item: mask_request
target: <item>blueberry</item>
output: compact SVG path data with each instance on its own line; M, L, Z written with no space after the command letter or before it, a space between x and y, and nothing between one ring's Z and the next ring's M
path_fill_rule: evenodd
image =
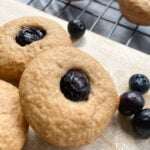
M85 34L86 27L84 23L80 20L79 19L75 19L75 20L70 21L68 25L68 31L71 36L71 37L76 38L81 38L79 37L83 36L84 32Z
M135 115L132 121L132 124L133 128L138 135L143 138L149 138L150 136L150 109L145 109Z
M144 105L144 99L140 93L138 92L132 91L128 91L130 92L127 92L121 95L120 98L120 102L119 109L120 113L122 113L124 115L129 116L138 112L141 111Z
M90 82L86 75L81 71L77 70L70 70L61 78L60 87L60 88L65 97L73 101L83 101L88 100L88 97L90 93L91 88L90 87Z
M149 80L145 75L141 74L134 74L134 76L133 74L129 80L129 86L130 90L139 91L137 92L143 93L147 92L149 90L150 86L150 81Z
M46 31L41 29L31 28L28 27L24 28L18 32L17 36L16 37L16 41L19 45L24 46L30 44L35 41L37 41L41 39L46 35Z

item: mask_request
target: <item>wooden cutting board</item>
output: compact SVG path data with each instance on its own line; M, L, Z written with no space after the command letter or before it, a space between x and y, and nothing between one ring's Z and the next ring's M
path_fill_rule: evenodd
M150 56L133 49L129 48L117 43L96 34L87 31L84 37L79 40L74 42L74 46L79 48L86 52L98 60L110 74L114 82L119 95L120 94L128 90L128 80L131 75L135 73L142 73L146 75L150 78ZM31 129L30 129L27 141L24 147L24 150L150 150L150 139L144 140L137 137L131 128L131 124L130 119L122 116L117 112L106 130L103 135L92 144L84 146L79 148L69 149L55 147L47 143L43 140ZM42 16L53 19L62 25L66 30L67 22L52 16L46 14L40 11L24 5L13 0L0 0L0 25L1 25L15 18L23 16L32 16L30 15ZM146 102L146 107L150 107L150 89L149 92L144 95Z

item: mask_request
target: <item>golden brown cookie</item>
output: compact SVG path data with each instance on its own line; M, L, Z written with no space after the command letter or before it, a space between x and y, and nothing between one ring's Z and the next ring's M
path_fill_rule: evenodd
M35 17L23 17L12 21L0 27L0 78L7 80L18 81L27 63L40 52L43 51L44 47L52 47L62 45L68 46L71 45L71 41L68 35L62 27L57 23L49 19L33 16ZM33 28L30 31L29 28ZM24 44L27 43L29 44Z
M28 128L28 126L23 116L23 115L20 104L19 94L18 89L14 86L4 81L0 80L0 150L21 150L23 146L25 141Z
M120 9L124 17L128 20L136 24L143 25L150 25L150 0L117 0L119 1Z
M75 48L71 47L56 47L43 52L40 54L29 63L24 72L21 78L19 89L20 89L21 102L24 113L26 118L29 123L41 137L50 143L58 146L67 147L75 147L87 144L92 142L101 135L106 127L113 116L115 112L118 105L118 97L113 83L108 73L104 69L97 61L87 54ZM64 78L67 73L69 73L68 77ZM75 71L72 74L71 71Z

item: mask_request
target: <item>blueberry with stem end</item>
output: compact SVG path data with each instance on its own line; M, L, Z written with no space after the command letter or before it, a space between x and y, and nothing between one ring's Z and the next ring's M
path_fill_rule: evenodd
M78 19L74 19L76 20L71 20L68 25L68 31L71 36L71 37L76 38L81 38L79 37L83 36L84 32L85 34L86 27L84 23L80 20Z
M134 76L133 74L129 80L129 86L130 90L138 91L139 92L144 94L145 93L149 90L150 86L150 81L149 80L145 75L141 74L134 74Z

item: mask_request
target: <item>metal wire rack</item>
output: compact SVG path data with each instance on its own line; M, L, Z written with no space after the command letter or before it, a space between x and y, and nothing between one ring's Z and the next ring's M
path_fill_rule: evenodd
M64 19L68 21L77 18L82 20L90 31L95 32L106 37L115 41L117 41L123 44L149 54L150 54L150 26L140 26L127 21L122 15L119 9L119 6L117 0L81 0L69 2L65 0L18 0L26 4L46 12Z

